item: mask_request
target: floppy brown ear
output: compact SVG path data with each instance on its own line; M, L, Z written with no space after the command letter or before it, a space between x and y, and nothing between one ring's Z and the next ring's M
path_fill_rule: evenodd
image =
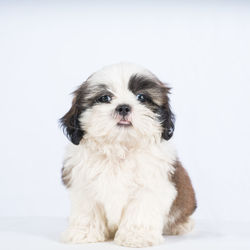
M81 100L80 91L79 89L74 92L75 97L72 102L72 105L69 111L60 119L60 123L63 128L64 133L65 133L68 138L73 144L78 145L80 142L84 134L84 132L81 128L80 124L79 117L83 111L83 109L81 106Z

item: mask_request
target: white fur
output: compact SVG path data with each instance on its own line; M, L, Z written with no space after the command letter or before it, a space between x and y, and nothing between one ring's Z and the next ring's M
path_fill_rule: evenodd
M96 105L84 112L80 119L82 128L87 131L79 146L70 144L66 151L64 168L71 170L71 185L69 189L72 206L68 229L63 235L63 241L75 243L103 241L113 236L116 243L121 245L133 247L141 247L158 244L162 241L162 234L164 226L164 219L168 214L177 192L173 184L169 180L168 175L174 171L172 165L176 158L176 154L170 141L161 140L161 127L154 113L137 101L133 93L128 90L127 84L131 74L141 72L142 74L151 75L148 71L130 64L118 64L104 69L92 75L88 80L92 85L104 83L108 85L115 96L111 104ZM133 107L129 119L133 122L133 127L117 127L117 119L114 110L117 104L128 103Z

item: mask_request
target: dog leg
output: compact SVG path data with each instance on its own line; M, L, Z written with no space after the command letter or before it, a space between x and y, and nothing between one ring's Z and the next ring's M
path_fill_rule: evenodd
M108 231L106 225L106 221L102 207L99 206L93 202L83 199L78 197L72 201L72 211L69 220L69 226L67 230L62 234L62 241L66 243L82 243L99 242L107 240L109 236Z
M162 206L153 193L151 193L148 191L143 191L132 200L124 210L119 227L114 240L117 244L130 247L144 247L158 244L162 242L163 240L162 234L164 213Z

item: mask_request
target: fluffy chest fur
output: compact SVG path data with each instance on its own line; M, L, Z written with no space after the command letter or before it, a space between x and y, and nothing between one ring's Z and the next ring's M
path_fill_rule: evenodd
M169 175L173 170L172 164L175 159L175 155L170 145L167 145L163 142L157 145L152 145L146 148L134 150L123 153L123 157L114 157L115 152L111 152L107 155L108 150L103 148L99 151L94 151L87 147L77 147L72 145L68 148L64 166L65 175L64 179L68 181L68 185L73 192L87 197L95 203L96 203L104 209L107 222L110 228L116 228L119 223L122 211L125 206L134 199L137 199L138 190L147 190L147 192L158 193L157 199L162 200L163 209L168 201L167 196L171 197L171 202L175 196L175 188L169 179ZM118 148L113 147L117 152Z

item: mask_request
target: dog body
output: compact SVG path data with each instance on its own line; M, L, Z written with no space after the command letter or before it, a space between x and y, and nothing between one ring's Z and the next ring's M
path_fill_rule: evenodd
M196 205L194 192L189 178L178 159L170 139L174 130L174 116L171 111L168 97L169 89L163 84L150 72L136 65L122 63L106 67L90 76L74 93L74 97L71 109L61 120L69 139L74 143L67 147L62 174L63 182L69 190L72 204L69 227L63 235L64 242L80 243L104 241L113 237L117 244L134 247L141 247L158 244L163 240L162 234L180 234L189 231L192 227L192 222L189 217L195 209Z

